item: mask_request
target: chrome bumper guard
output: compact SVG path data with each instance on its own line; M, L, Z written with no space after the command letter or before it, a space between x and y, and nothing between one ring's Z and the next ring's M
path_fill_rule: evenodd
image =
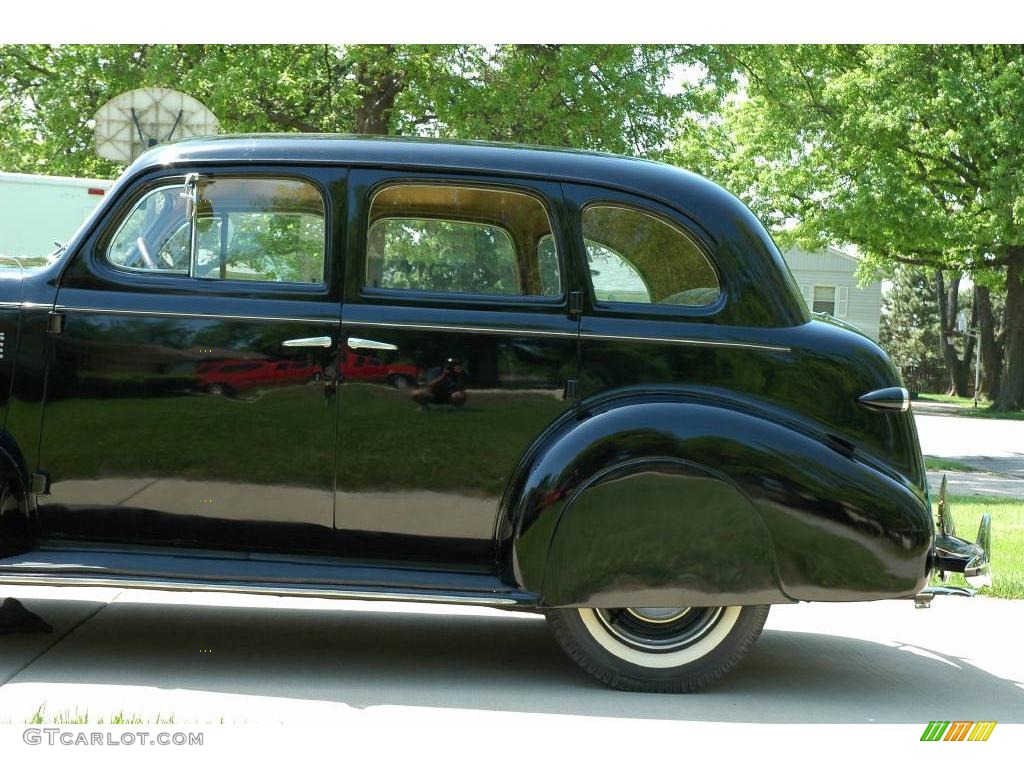
M947 581L949 573L962 573L971 588L989 587L992 583L990 556L991 550L991 519L988 513L982 515L977 535L973 543L958 537L946 493L946 479L944 475L941 483L937 505L937 529L930 560L930 570L937 571L942 581ZM973 596L974 589L946 586L925 587L915 598L915 604L919 607L926 607L936 594Z

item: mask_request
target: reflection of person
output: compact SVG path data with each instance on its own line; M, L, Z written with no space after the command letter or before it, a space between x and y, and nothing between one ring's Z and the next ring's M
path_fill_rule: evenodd
M460 361L454 358L449 358L437 376L430 377L424 388L415 390L412 394L412 399L424 409L430 404L450 404L456 406L462 406L466 400L465 383L466 375Z

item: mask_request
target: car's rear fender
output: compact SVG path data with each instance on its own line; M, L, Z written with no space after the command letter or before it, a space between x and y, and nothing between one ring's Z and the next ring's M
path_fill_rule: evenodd
M934 529L927 503L914 489L824 439L753 412L669 395L632 395L606 401L590 412L585 408L548 431L524 462L505 495L505 531L508 541L503 550L510 577L527 589L539 592L547 605L746 604L800 600L861 600L914 594L923 585Z

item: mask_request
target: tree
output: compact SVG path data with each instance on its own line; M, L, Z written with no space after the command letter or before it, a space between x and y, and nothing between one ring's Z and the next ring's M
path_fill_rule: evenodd
M937 297L939 330L939 345L949 376L948 393L963 397L969 396L969 380L977 337L971 334L961 338L962 356L955 342L959 333L958 320L962 305L961 296L961 287L962 275L958 272L952 273L947 284L946 276L941 268L933 270L935 292ZM975 328L978 321L978 311L976 302L972 302L968 327Z
M715 171L730 187L739 191L781 238L811 248L826 244L855 244L865 257L865 269L890 274L898 264L967 273L984 288L1006 282L1005 355L996 408L1024 408L1024 173L1024 50L1019 46L874 46L752 46L718 49L733 61L746 95L709 123L691 119L681 130L675 157ZM996 331L984 312L978 314L990 342ZM990 353L999 347L984 341ZM708 146L695 146L702 137Z
M122 168L94 156L90 119L100 105L119 92L143 86L168 86L190 93L212 109L225 132L301 131L439 136L526 142L650 155L663 151L683 111L711 108L720 97L721 65L707 70L707 77L676 94L665 92L675 66L718 59L701 46L461 45L122 45L28 46L0 45L0 128L6 139L0 149L0 169L75 175L115 176Z
M1001 382L1005 343L1005 328L1003 321L1005 314L1005 281L1000 281L996 275L995 286L975 282L974 297L978 313L977 327L980 333L982 376L982 392L987 399L994 402L998 400L999 388ZM978 279L993 278L993 275L979 275Z
M883 297L880 343L901 371L907 387L916 392L938 391L946 377L945 361L940 350L941 332L937 296L934 280L922 269L910 267L900 267L894 271L891 288Z

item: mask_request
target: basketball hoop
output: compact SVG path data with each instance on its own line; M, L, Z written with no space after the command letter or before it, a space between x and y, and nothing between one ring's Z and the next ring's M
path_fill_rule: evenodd
M171 89L154 87L133 90L121 94L108 101L96 113L94 130L97 156L128 165L149 148L165 142L189 137L215 134L218 130L218 120L206 106L191 96Z

